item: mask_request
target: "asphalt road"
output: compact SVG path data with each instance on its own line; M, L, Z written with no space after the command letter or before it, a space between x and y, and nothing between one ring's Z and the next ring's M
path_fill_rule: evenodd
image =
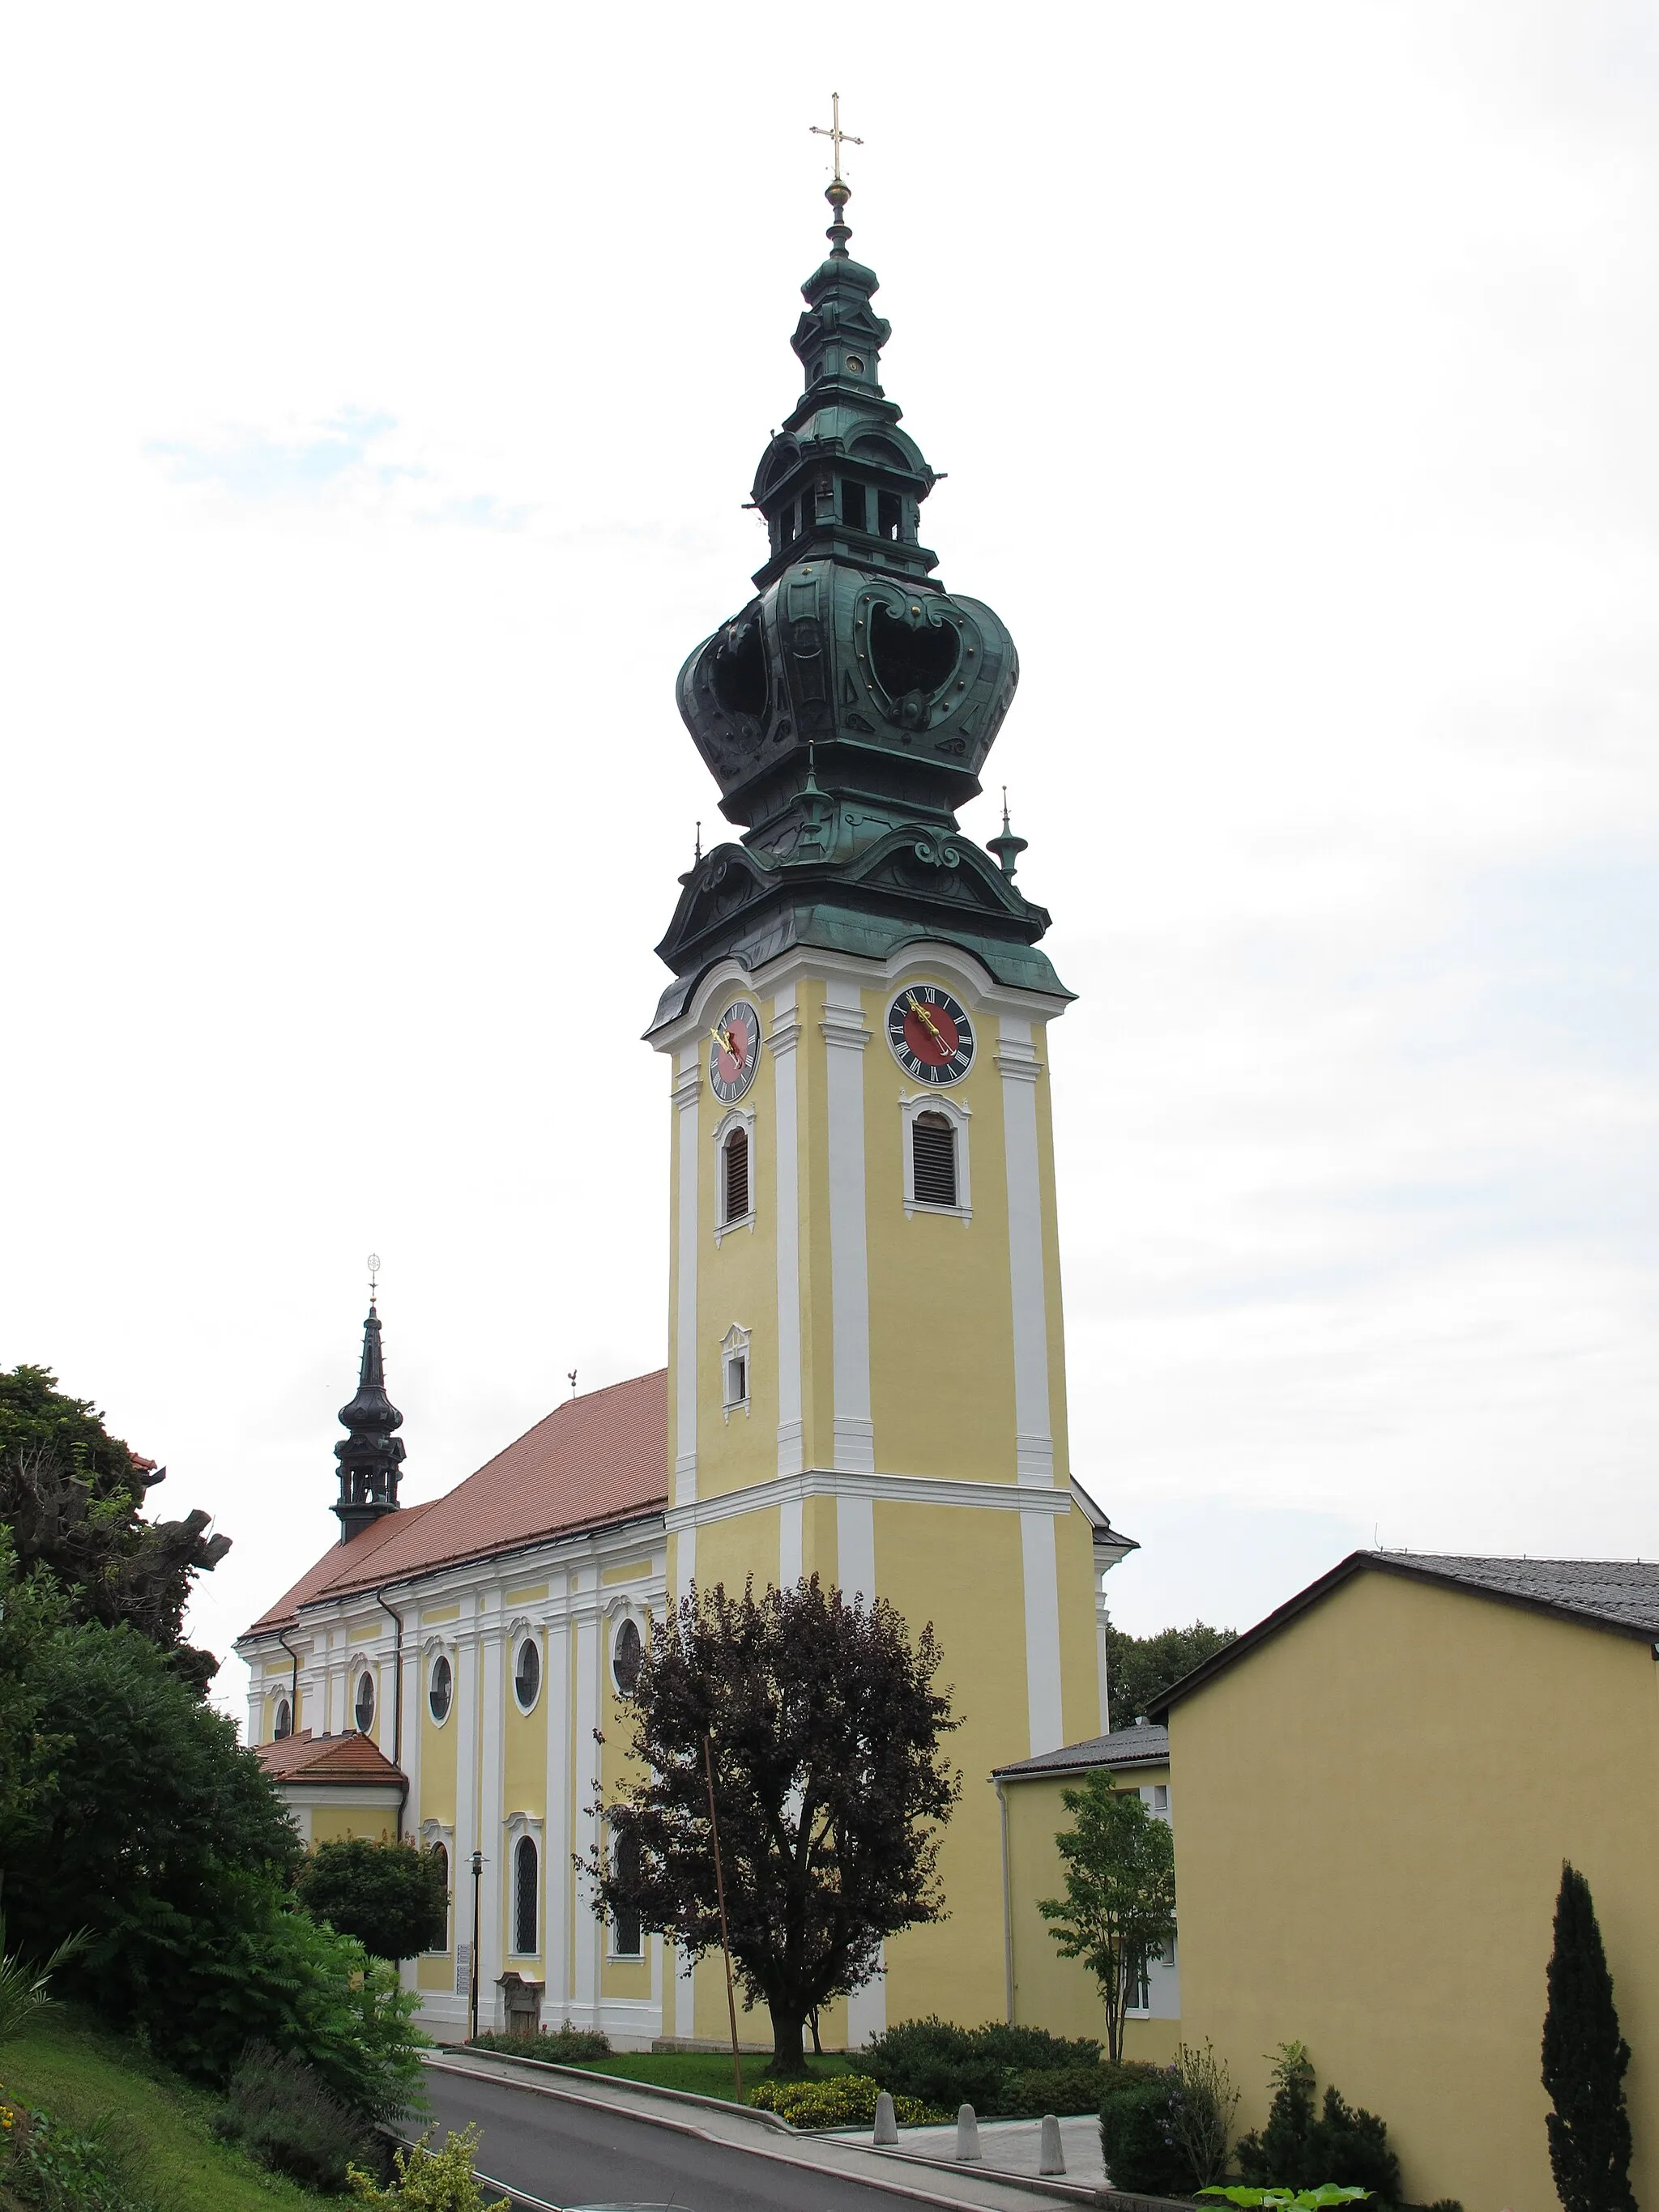
M603 2205L672 2207L674 2212L911 2212L903 2197L725 2145L685 2136L623 2113L533 2094L491 2081L433 2071L425 2082L434 2116L447 2129L479 2123L478 2170L509 2191L519 2190L560 2209Z

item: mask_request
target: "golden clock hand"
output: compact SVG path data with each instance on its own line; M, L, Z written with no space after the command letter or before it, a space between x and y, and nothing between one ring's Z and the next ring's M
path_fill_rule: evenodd
M951 1056L941 1032L926 1009L917 1000L912 991L908 995L910 1006L945 1052L947 1057Z
M723 1032L716 1024L709 1032L723 1052L740 1064L744 1057L732 1041L729 1030Z

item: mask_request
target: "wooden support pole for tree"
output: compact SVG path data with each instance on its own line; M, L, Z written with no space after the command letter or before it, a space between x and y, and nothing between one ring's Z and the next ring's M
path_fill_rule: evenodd
M726 1990L736 2096L740 2106L744 2102L744 2094L728 1931L719 1841L712 1759L712 1735L705 1734L705 1765Z

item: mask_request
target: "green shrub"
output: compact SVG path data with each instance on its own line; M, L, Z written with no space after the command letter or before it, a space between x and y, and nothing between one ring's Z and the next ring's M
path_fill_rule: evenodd
M1012 2069L1005 2075L994 2105L986 2108L994 2117L1037 2119L1047 2114L1073 2116L1097 2112L1109 2091L1155 2070L1133 2064L1115 2068L1103 2063L1048 2069Z
M533 2037L492 2031L482 2033L468 2039L471 2047L499 2051L548 2063L578 2066L611 2055L611 2046L605 2032L578 2030L567 2021L556 2030L541 2029Z
M504 2197L485 2203L473 2170L479 2132L475 2124L459 2134L448 2134L441 2150L429 2148L430 2129L406 2150L399 2149L394 2155L395 2179L386 2188L380 2187L370 2174L352 2167L349 2185L355 2201L390 2212L512 2212L510 2199Z
M9 2115L10 2124L0 2123L7 2150L0 2158L0 2177L13 2200L35 2212L155 2212L150 2201L138 2191L131 2178L129 2148L119 2138L111 2115L79 2128L42 2111L0 2105L0 2115Z
M1293 2043L1282 2045L1272 2075L1275 2093L1265 2128L1242 2138L1237 2147L1237 2164L1246 2183L1275 2187L1314 2188L1324 2184L1359 2186L1370 2191L1380 2204L1397 2204L1401 2194L1398 2157L1388 2144L1386 2123L1367 2111L1350 2107L1334 2086L1325 2089L1322 2110L1315 2112L1316 2073L1304 2045Z
M327 1840L315 1846L301 1863L294 1881L296 1895L314 1917L361 1941L372 1956L395 1960L410 1958L444 1940L449 1898L444 1864L436 1853L408 1842L379 1843L361 1838Z
M1154 2073L1109 2090L1099 2108L1103 2155L1109 2184L1115 2189L1166 2195L1182 2193L1194 2187L1192 2164L1175 2138L1171 2110L1180 2086L1172 2069Z
M866 2075L848 2074L813 2081L763 2081L749 2094L750 2106L774 2112L799 2129L843 2129L872 2124L882 2084ZM908 2097L894 2097L896 2118L902 2125L941 2124L954 2116Z
M228 2083L226 2106L215 2120L215 2131L223 2140L237 2142L265 2166L320 2191L336 2194L344 2190L351 2162L370 2163L378 2148L369 2130L325 2084L314 2068L291 2052L279 2052L262 2042L249 2046Z
M951 2112L969 2102L981 2116L1001 2112L1004 2082L1012 2073L1057 2072L1099 2066L1102 2048L1097 2039L1057 2038L1043 2029L991 2023L970 2031L933 2016L898 2024L872 2041L859 2056L865 2071L884 2088ZM1097 2087L1085 2109L1091 2108L1099 2094Z

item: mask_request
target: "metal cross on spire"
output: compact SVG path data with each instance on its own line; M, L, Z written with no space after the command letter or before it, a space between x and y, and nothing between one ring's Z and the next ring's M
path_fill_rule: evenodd
M375 1305L377 1296L378 1277L381 1268L381 1261L378 1253L372 1253L367 1256L370 1280L371 1306Z
M834 182L840 185L844 182L841 172L841 149L844 143L861 146L864 143L861 138L842 131L839 119L839 94L836 91L832 95L832 124L828 129L818 125L808 126L811 134L827 137L832 141Z

